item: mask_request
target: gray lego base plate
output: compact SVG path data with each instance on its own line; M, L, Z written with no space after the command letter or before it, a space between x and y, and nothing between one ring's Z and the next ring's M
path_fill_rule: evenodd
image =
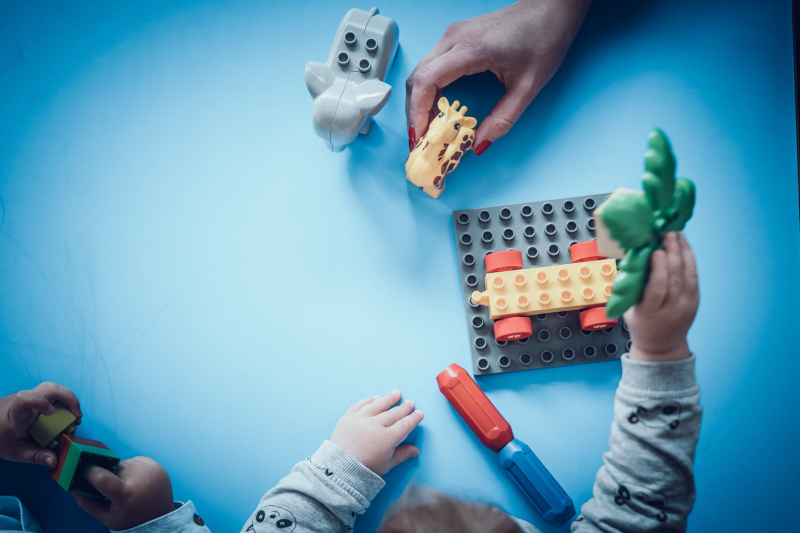
M515 249L522 252L524 269L570 263L569 247L571 243L595 239L592 212L606 199L607 193L555 200L454 211L453 217L462 288L473 363L474 376L612 360L616 360L629 349L629 335L622 319L618 326L601 331L583 332L580 327L579 311L547 314L532 316L533 336L519 341L499 342L495 340L492 321L487 307L471 304L471 292L485 290L485 267L484 258L487 253Z

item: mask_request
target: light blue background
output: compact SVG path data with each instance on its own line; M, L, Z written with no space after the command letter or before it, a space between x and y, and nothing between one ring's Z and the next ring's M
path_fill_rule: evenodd
M328 437L343 410L362 397L399 388L427 414L414 437L422 456L398 468L356 529L373 532L383 511L410 481L500 504L511 513L545 527L530 505L440 395L433 377L450 363L471 364L451 222L451 210L604 192L620 186L639 188L647 132L656 125L668 132L679 161L679 174L696 180L699 202L687 232L698 258L703 302L689 340L696 353L705 413L696 459L697 502L689 523L695 531L783 530L800 500L797 402L798 202L790 2L640 2L615 0L596 2L562 67L509 134L479 158L468 154L437 202L405 182L403 166L407 148L403 82L451 22L499 8L504 2L382 2L379 9L399 22L401 48L387 81L396 89L371 132L340 154L329 153L310 127L311 100L303 84L304 63L325 58L338 22L351 5L343 2L2 2L0 20L0 396L53 379L78 393L86 416L80 434L103 441L123 457L147 454L167 466L177 499L192 499L213 531L238 531L264 492ZM479 384L579 505L588 499L609 433L619 362L484 377ZM0 492L20 495L49 532L100 530L40 468L0 462ZM444 94L464 100L481 119L503 91L490 74L461 81Z

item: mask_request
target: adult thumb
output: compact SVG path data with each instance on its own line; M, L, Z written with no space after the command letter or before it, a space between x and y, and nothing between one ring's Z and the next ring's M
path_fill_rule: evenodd
M493 142L509 132L538 92L532 90L529 84L518 83L515 85L507 87L507 91L501 98L487 117L480 124L476 134L475 143L475 155L481 155Z

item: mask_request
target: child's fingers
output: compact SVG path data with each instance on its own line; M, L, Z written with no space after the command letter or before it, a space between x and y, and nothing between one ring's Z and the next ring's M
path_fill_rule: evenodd
M405 417L399 420L390 427L390 429L393 433L394 439L398 444L407 438L411 431L420 423L424 416L424 412L417 410Z
M96 498L82 495L73 494L80 508L85 512L91 516L104 523L110 512L109 507L110 505L108 501L100 500Z
M414 410L414 402L408 399L383 413L378 415L382 424L387 427L392 425L401 419L409 415Z
M44 382L33 389L33 391L41 393L52 403L59 401L66 406L78 420L82 417L82 413L79 400L71 390L59 384L48 382Z
M690 247L683 234L681 234L679 239L683 261L684 269L684 277L685 289L690 292L695 293L698 291L698 278L695 257Z
M409 459L418 457L420 452L417 446L408 444L397 447L389 461L389 470Z
M385 411L398 402L401 397L401 392L395 389L386 395L375 400L363 408L364 413L368 416L374 416Z
M638 304L643 312L655 312L661 307L667 296L668 280L668 275L665 252L662 250L656 250L651 256L651 269L649 279L645 288L641 302Z
M684 269L681 249L675 232L669 232L663 240L667 258L668 282L668 288L667 301L676 298L681 294L683 287Z
M92 485L102 494L112 500L118 499L123 492L125 487L125 482L116 474L103 468L94 466L89 468L85 474L85 479ZM126 466L124 461L118 466L118 474L123 475Z
M359 401L347 410L345 414L353 414L357 412L366 405L376 400L379 396L373 397L363 399Z
M37 464L51 468L56 468L57 460L55 453L32 442L20 441L10 451L8 459L16 462Z
M34 390L24 390L17 393L12 400L10 406L8 415L13 426L19 428L26 429L33 421L36 415L33 411L47 415L51 415L54 409L50 401L42 394Z

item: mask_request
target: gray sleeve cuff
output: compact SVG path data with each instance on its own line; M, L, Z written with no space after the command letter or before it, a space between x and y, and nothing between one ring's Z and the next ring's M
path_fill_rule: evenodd
M111 533L210 533L210 530L204 526L204 522L197 514L194 504L189 500L187 503L175 502L176 509L170 513L135 527L121 531Z
M620 388L631 394L646 392L679 392L686 393L697 388L695 376L695 357L692 353L688 358L675 361L656 362L631 360L628 353L622 356L622 379L620 383Z
M337 445L326 439L310 459L311 462L332 472L332 478L337 480L340 484L344 482L348 488L357 492L371 502L385 484L385 481Z

